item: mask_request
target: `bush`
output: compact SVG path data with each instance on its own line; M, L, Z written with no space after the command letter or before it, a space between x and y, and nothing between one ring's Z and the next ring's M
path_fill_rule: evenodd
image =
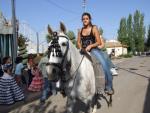
M134 55L127 53L129 54L120 55L119 57L129 58L133 56Z

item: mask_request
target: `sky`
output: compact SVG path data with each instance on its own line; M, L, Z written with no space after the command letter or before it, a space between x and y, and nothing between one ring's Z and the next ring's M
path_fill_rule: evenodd
M82 27L81 16L84 11L83 7L82 6L83 0L16 0L16 14L17 20L18 18L20 22L26 22L34 31L41 32L45 29L48 24L55 30L59 30L59 22L62 21L66 26L68 30L71 30L75 32L76 35L78 29ZM86 11L92 14L92 22L93 24L99 26L97 27L102 27L104 34L103 34L106 39L115 39L117 36L117 31L119 27L120 20L123 16L127 18L129 14L135 14L133 13L137 10L144 14L145 18L145 23L146 29L150 23L150 0L86 0L87 2ZM8 19L11 19L11 0L0 0L0 9L5 17Z

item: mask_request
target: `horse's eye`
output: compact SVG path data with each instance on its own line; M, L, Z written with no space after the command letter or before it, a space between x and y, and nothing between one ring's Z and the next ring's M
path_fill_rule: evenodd
M67 45L64 41L62 44L62 46L66 46Z

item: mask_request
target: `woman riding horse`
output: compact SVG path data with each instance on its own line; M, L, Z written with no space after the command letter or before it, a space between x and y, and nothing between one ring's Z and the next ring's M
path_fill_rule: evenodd
M79 49L81 49L81 53L83 51L91 52L90 53L95 56L97 60L101 63L105 74L105 78L106 82L105 91L106 93L111 95L111 94L115 93L113 92L112 83L112 75L110 69L110 67L107 61L106 59L105 61L104 53L101 49L104 47L104 43L102 37L101 39L100 34L97 27L96 26L92 24L91 19L91 15L88 13L86 12L82 14L82 18L83 26L81 30L79 30L78 35L77 44Z
M86 108L85 111L87 113L94 113L95 111L96 100L95 75L92 62L86 57L83 56L85 55L80 54L79 50L77 49L69 39L69 38L66 34L66 30L65 26L61 23L60 24L60 30L58 31L53 32L49 25L48 27L48 31L52 38L51 42L49 44L48 54L44 57L47 59L45 61L41 61L43 65L43 71L47 73L46 74L50 80L57 81L63 81L65 82L60 85L63 87L67 97L67 104L66 108L67 113L74 113L74 108L77 102L80 101L84 104ZM97 28L94 26L88 26L91 27L92 32L90 36L92 35L94 38L92 38L99 41L95 41L95 50L93 47L92 51L94 50L99 51L96 47L100 45L101 46L102 42L99 38L99 34ZM84 32L85 28L83 28L82 32L79 33L79 34L83 32ZM82 48L87 49L81 46L80 45L80 49ZM87 50L88 52L91 48ZM83 109L79 109L80 111Z

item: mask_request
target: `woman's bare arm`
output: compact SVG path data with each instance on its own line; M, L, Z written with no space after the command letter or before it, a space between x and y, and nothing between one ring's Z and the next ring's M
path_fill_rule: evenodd
M98 46L103 46L104 44L103 40L100 36L100 34L98 28L95 26L93 26L93 34L95 37L96 42L95 43L90 45L92 49L93 48L94 48Z
M102 44L97 47L100 49L104 48L104 41L101 35L100 37L101 43Z
M82 31L78 30L78 34L77 41L77 46L80 50L82 48L81 44L81 40L80 33Z

